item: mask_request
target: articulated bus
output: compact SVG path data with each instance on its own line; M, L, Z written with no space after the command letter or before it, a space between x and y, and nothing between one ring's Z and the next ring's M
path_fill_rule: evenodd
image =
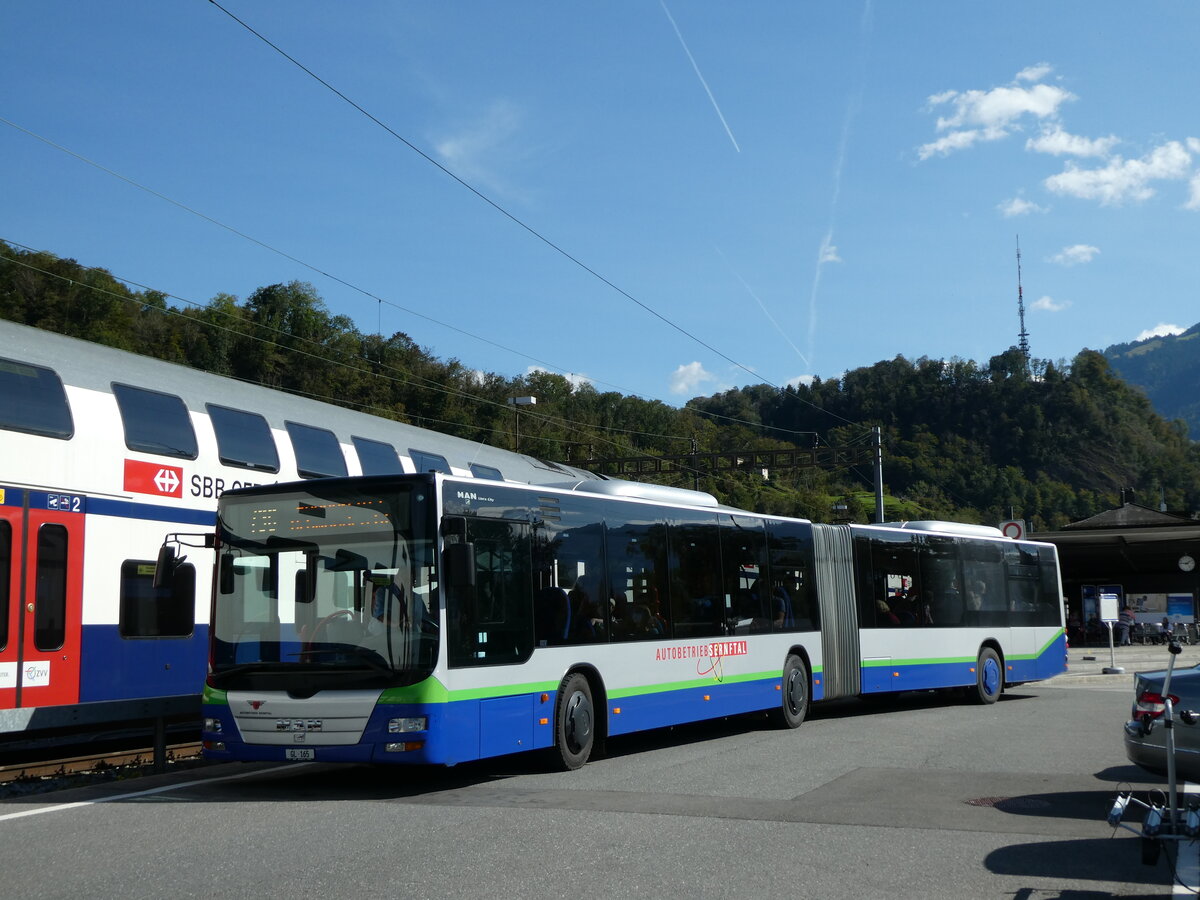
M327 479L226 492L218 505L209 668L203 697L203 753L213 760L296 760L450 764L541 748L566 769L578 768L611 736L711 718L767 710L782 727L799 727L813 701L886 692L953 688L989 705L1010 685L1053 676L1065 671L1066 645L1057 555L1052 545L1007 539L993 528L935 523L882 526L823 525L724 508L710 494L620 482L588 481L532 486L430 475ZM171 573L173 548L165 545L159 561L164 579Z

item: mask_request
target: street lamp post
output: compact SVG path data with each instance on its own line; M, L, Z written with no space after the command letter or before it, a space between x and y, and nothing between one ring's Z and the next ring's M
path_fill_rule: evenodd
M513 448L514 452L519 452L519 408L523 406L532 406L536 404L537 400L536 396L513 397L507 400L508 405L512 406L514 410L514 429Z

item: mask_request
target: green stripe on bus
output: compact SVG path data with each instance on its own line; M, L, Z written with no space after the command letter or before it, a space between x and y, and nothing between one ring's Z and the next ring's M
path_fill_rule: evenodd
M860 665L865 668L937 664L973 664L977 661L975 657L962 657L960 658L924 658L910 659L898 658L876 659L862 659ZM1063 630L1059 629L1037 652L1027 654L1009 653L1005 658L1010 661L1025 660L1035 660L1047 653L1051 647L1063 634Z
M718 687L722 684L736 684L775 679L779 679L782 674L778 671L773 671L726 676L717 681L712 676L688 680L613 690L609 692L609 699L614 700L659 693L707 687Z
M202 693L202 703L214 705L228 705L228 696L226 691L213 688L205 683Z
M972 657L963 657L961 658L941 658L907 659L894 658L880 659L865 659L861 661L861 667L866 668L890 667L920 665L951 664L973 664L977 661Z

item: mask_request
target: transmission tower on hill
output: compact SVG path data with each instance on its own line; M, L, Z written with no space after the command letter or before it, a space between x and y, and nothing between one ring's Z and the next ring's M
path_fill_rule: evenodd
M1023 300L1023 291L1021 279L1021 254L1019 246L1019 235L1017 235L1016 252L1018 283L1018 308L1020 329L1018 336L1018 347L1024 358L1026 368L1029 368L1030 358L1029 336L1025 324L1025 310Z

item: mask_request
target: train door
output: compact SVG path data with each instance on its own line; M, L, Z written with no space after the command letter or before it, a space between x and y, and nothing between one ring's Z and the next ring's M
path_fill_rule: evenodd
M0 487L0 708L48 706L77 702L79 693L85 497Z

